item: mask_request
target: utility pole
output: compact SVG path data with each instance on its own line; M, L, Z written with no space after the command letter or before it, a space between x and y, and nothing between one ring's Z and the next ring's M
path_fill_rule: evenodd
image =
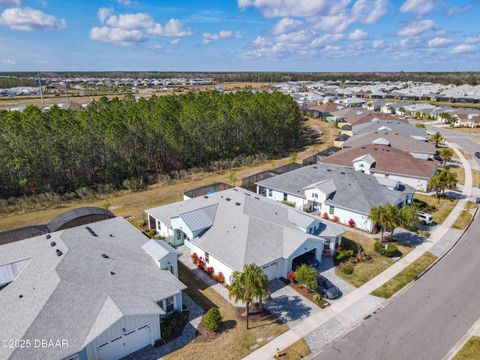
M40 91L41 101L42 105L44 105L44 100L42 87L39 73L37 73L39 87Z

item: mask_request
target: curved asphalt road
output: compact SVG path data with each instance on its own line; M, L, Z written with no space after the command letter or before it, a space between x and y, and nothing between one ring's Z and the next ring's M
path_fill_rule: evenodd
M357 360L366 359L393 360L402 359L440 360L447 354L480 316L480 217L477 216L465 235L449 254L442 259L414 284L402 294L395 298L383 309L365 321L342 339L326 347L313 359Z

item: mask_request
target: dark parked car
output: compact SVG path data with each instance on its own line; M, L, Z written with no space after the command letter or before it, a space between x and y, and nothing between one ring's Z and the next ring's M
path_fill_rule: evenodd
M443 161L442 157L438 154L434 154L434 159L438 161Z
M342 292L326 278L324 276L320 275L319 275L317 279L318 281L318 290L321 296L328 299L335 299L339 298L342 294Z
M475 156L478 158L480 158L480 152L475 152Z

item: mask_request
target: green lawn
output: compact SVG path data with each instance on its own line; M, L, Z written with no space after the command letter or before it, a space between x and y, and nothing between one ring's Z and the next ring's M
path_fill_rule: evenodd
M375 290L370 294L387 299L388 299L418 276L422 272L429 266L434 262L437 257L429 252L427 252L419 258L390 280Z
M472 216L471 212L464 210L463 210L452 226L453 228L462 230L466 228L466 227L470 222L472 218Z
M435 195L431 196L422 194L415 194L414 206L416 206L419 210L424 211L432 215L434 221L438 224L443 223L446 218L450 213L457 203L458 201L457 199L441 198L438 200Z
M346 274L338 268L335 269L337 275L356 287L360 287L367 282L382 272L394 263L392 259L381 255L375 252L373 247L376 240L365 235L354 232L347 231L344 235L342 242L345 249L352 250L356 253L358 248L357 244L360 244L363 248L366 254L371 255L371 261L358 263L354 265L354 272L351 274ZM411 248L397 243L394 243L398 248L400 252L404 255L411 251Z
M476 360L480 359L480 337L476 336L472 336L469 340L463 347L455 356L452 360Z
M302 338L283 350L279 351L279 356L275 356L275 359L290 360L298 360L303 358L310 354L310 349L304 339Z

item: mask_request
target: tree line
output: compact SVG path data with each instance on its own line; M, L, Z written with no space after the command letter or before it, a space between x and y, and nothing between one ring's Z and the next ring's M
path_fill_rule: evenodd
M99 184L111 184L120 185L132 179L145 179L153 174L164 174L177 170L203 166L215 161L259 154L270 156L283 155L300 145L302 136L302 117L296 104L291 97L278 93L244 91L224 94L212 91L192 93L178 96L171 95L138 100L131 96L124 99L108 100L104 98L90 104L85 110L64 110L56 107L44 112L30 105L22 112L0 111L0 196L5 197L52 192L63 193L83 187L94 187Z

